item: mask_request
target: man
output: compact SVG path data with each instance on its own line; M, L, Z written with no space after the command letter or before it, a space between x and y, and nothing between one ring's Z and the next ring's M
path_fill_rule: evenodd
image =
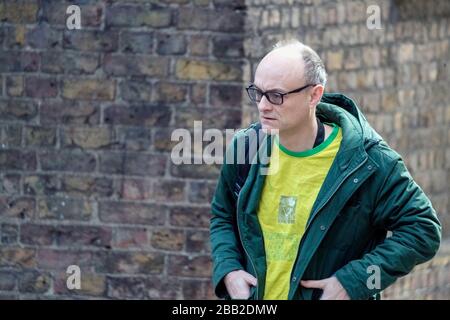
M217 297L238 299L371 299L397 279L409 273L415 265L425 262L434 256L440 244L441 227L431 203L409 174L402 159L371 127L353 101L341 94L324 94L326 75L324 66L316 52L296 40L279 44L263 58L256 70L254 81L247 89L250 99L257 103L260 122L236 134L227 152L243 152L236 147L243 138L254 139L253 131L262 128L264 142L271 147L267 174L262 174L263 163L253 163L247 173L241 174L242 165L225 160L213 200L210 230L213 261L213 281ZM272 138L276 129L279 135ZM389 230L392 236L386 237Z

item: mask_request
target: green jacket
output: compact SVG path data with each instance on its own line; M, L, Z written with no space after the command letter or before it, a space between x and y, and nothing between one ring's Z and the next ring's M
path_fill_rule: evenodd
M315 111L321 121L337 123L342 129L343 136L340 148L314 204L299 246L297 258L292 272L288 299L316 299L320 297L320 290L301 287L300 280L312 280L323 279L335 275L352 299L370 299L390 285L398 278L410 272L414 266L432 258L439 248L441 237L441 226L430 201L419 186L414 182L399 154L390 148L373 129L353 101L341 94L325 94ZM243 269L255 276L259 285L252 290L251 299L262 299L265 285L266 263L262 231L256 215L265 178L260 170L266 162L261 161L251 165L248 177L237 198L232 195L237 176L237 165L224 162L211 206L210 236L213 262L213 283L217 297L229 297L223 282L224 276L231 271ZM226 153L238 145L237 141L248 134L248 129L238 131ZM379 270L380 287L370 278L376 271L373 266ZM271 140L268 135L263 138L270 150ZM387 231L392 231L392 236L386 237Z

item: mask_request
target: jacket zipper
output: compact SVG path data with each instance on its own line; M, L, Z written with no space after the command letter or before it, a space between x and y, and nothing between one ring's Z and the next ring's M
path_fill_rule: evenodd
M311 218L305 229L305 233L304 231L299 247L300 248L301 247L306 234L310 225L317 214L327 203L336 192L345 180L358 169L362 166L364 165L364 163L369 159L367 158L362 162L344 177L339 184L335 190L327 199L315 212Z
M251 257L245 247L243 239L241 233L239 225L239 203L241 192L239 192L236 209L237 223L238 231L240 240L245 253L248 257L251 264L254 270L257 280L257 282L259 281L257 271ZM256 298L258 301L259 297L258 292L259 283L257 283L256 287Z

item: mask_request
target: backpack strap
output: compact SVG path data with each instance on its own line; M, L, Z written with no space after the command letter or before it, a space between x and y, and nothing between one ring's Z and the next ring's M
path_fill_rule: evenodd
M364 144L364 146L367 152L369 150L376 145L377 145L384 139L380 138L370 138L372 139L367 139Z
M261 124L257 123L246 130L256 130L256 141L250 141L250 137L253 137L253 135L244 135L245 149L245 160L243 164L236 164L237 170L237 176L236 180L234 184L234 188L233 193L237 199L242 188L248 176L251 166L251 162L255 156L258 151L260 137L259 136L259 132L261 128ZM258 143L255 148L250 148L250 143Z

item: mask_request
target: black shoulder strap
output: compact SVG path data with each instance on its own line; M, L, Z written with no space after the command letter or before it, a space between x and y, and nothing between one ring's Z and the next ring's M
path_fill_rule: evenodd
M249 130L256 130L256 141L248 141L255 135L245 135L245 159L244 164L237 164L237 178L235 182L233 192L236 197L237 198L241 189L244 184L246 180L251 167L251 162L255 155L258 150L258 145L254 148L250 148L250 143L257 143L259 140L259 135L261 127L261 123L257 123L254 127Z
M318 128L318 129L315 141L313 147L314 148L322 143L324 140L325 133L324 124L320 121L318 117L316 117Z
M380 138L375 138L367 139L365 140L364 145L366 151L370 150L373 146L380 144L383 140L383 139L379 137Z

